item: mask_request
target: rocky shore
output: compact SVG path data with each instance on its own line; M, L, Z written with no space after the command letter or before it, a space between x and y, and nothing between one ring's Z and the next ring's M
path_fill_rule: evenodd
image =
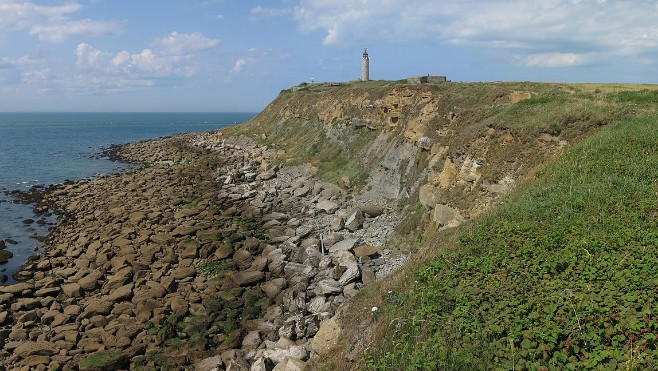
M358 292L364 285L395 271L407 258L382 246L401 218L392 205L378 204L340 187L316 179L312 166L280 167L274 162L275 153L244 138L226 138L220 132L186 135L126 145L115 150L119 158L144 164L141 168L59 186L46 193L38 209L53 208L63 216L42 246L44 253L29 260L17 275L21 283L0 287L0 362L6 369L65 370L71 369L96 370L183 368L194 364L197 369L304 370L307 359L326 352L334 340L331 319L339 306Z

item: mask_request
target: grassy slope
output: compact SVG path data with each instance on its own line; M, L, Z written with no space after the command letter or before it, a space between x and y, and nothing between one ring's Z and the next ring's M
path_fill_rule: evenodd
M421 229L408 226L400 240L421 241L421 247L411 263L399 274L365 288L345 309L343 346L314 365L327 369L363 368L382 369L574 368L619 366L641 368L657 363L656 338L658 334L654 294L658 285L657 237L658 121L658 94L648 86L574 84L492 83L438 85L446 109L458 108L462 123L449 146L459 152L488 127L509 131L521 142L529 143L540 133L549 133L574 142L600 127L604 128L577 145L515 190L499 208L472 224L437 234L432 228L422 228L427 218L415 218ZM324 141L315 119L288 121L285 126L276 126L277 116L268 117L268 109L255 124L240 127L238 131L257 137L268 134L264 142L285 149L293 164L310 159L320 162L335 146ZM498 97L515 90L536 92L534 98L512 105L497 103ZM297 101L301 108L310 96L302 92L282 94L270 108ZM522 147L516 155L532 167L544 161L535 149ZM347 158L344 166L327 172L332 179L355 160ZM378 85L361 89L390 89ZM380 308L374 314L369 310L374 304ZM497 156L506 161L509 152Z
M622 364L626 369L658 366L658 321L656 317L658 280L658 115L627 119L608 126L570 150L514 192L497 210L471 225L461 229L458 241L393 285L379 299L381 307L374 325L380 334L359 365L379 369L431 368L466 369L493 368L615 368Z

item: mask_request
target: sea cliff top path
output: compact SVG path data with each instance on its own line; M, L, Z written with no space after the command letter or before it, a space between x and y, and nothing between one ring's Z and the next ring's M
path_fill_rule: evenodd
M23 281L0 289L0 362L9 369L122 369L196 366L200 369L239 367L267 370L279 364L305 368L304 362L323 350L320 341L313 342L313 338L341 304L366 284L393 271L406 260L406 256L382 248L400 218L390 205L372 204L340 187L317 180L305 166L281 168L273 161L274 152L243 138L226 138L220 133L189 134L121 146L117 153L122 159L143 164L139 169L58 186L45 196L44 202L61 213L61 219L43 246L45 252L27 262L17 276Z

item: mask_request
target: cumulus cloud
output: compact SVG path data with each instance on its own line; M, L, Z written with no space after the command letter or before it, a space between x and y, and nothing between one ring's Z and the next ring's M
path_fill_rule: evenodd
M0 0L0 30L4 33L19 31L26 31L31 35L37 36L41 41L55 43L64 41L74 36L80 35L93 36L109 34L117 34L121 32L124 23L116 21L100 21L88 19L72 19L72 15L82 9L82 5L75 3L69 3L61 5L39 5L33 2L27 2L12 0Z
M89 85L104 88L110 91L114 90L157 85L156 81L165 81L169 84L176 80L183 80L194 76L198 71L192 53L212 48L219 45L219 40L211 39L206 37L200 33L184 34L173 32L168 35L155 41L152 48L148 48L135 52L124 50L116 52L103 51L87 43L79 43L75 51L76 63L79 72L75 84L79 86Z
M172 77L176 76L181 77L189 77L192 69L179 63L179 59L167 55L159 54L150 49L145 49L140 52L134 53L130 53L127 51L121 51L114 54L109 52L102 51L86 43L80 43L76 49L77 65L80 70L98 75L122 75L126 78L134 78L138 79L147 77L151 78Z
M327 45L346 44L360 44L373 41L404 42L436 42L471 47L505 49L529 66L544 67L562 67L572 65L581 65L593 62L592 53L610 56L638 56L658 48L658 26L654 25L658 14L658 6L652 1L600 0L467 0L448 2L438 2L434 0L407 0L403 2L392 0L299 0L296 6L288 8L303 32L319 31L323 33L322 42ZM271 11L259 10L259 14L278 13Z
M218 46L221 40L208 38L199 32L195 32L190 34L183 34L176 32L171 32L168 36L158 39L154 42L155 45L160 47L162 51L172 55L182 56L190 54L194 52L209 49Z

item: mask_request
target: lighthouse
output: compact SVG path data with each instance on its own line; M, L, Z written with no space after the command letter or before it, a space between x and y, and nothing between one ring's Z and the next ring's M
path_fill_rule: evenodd
M361 80L364 81L369 81L369 57L367 52L367 48L365 48L363 53L362 60L362 75Z

